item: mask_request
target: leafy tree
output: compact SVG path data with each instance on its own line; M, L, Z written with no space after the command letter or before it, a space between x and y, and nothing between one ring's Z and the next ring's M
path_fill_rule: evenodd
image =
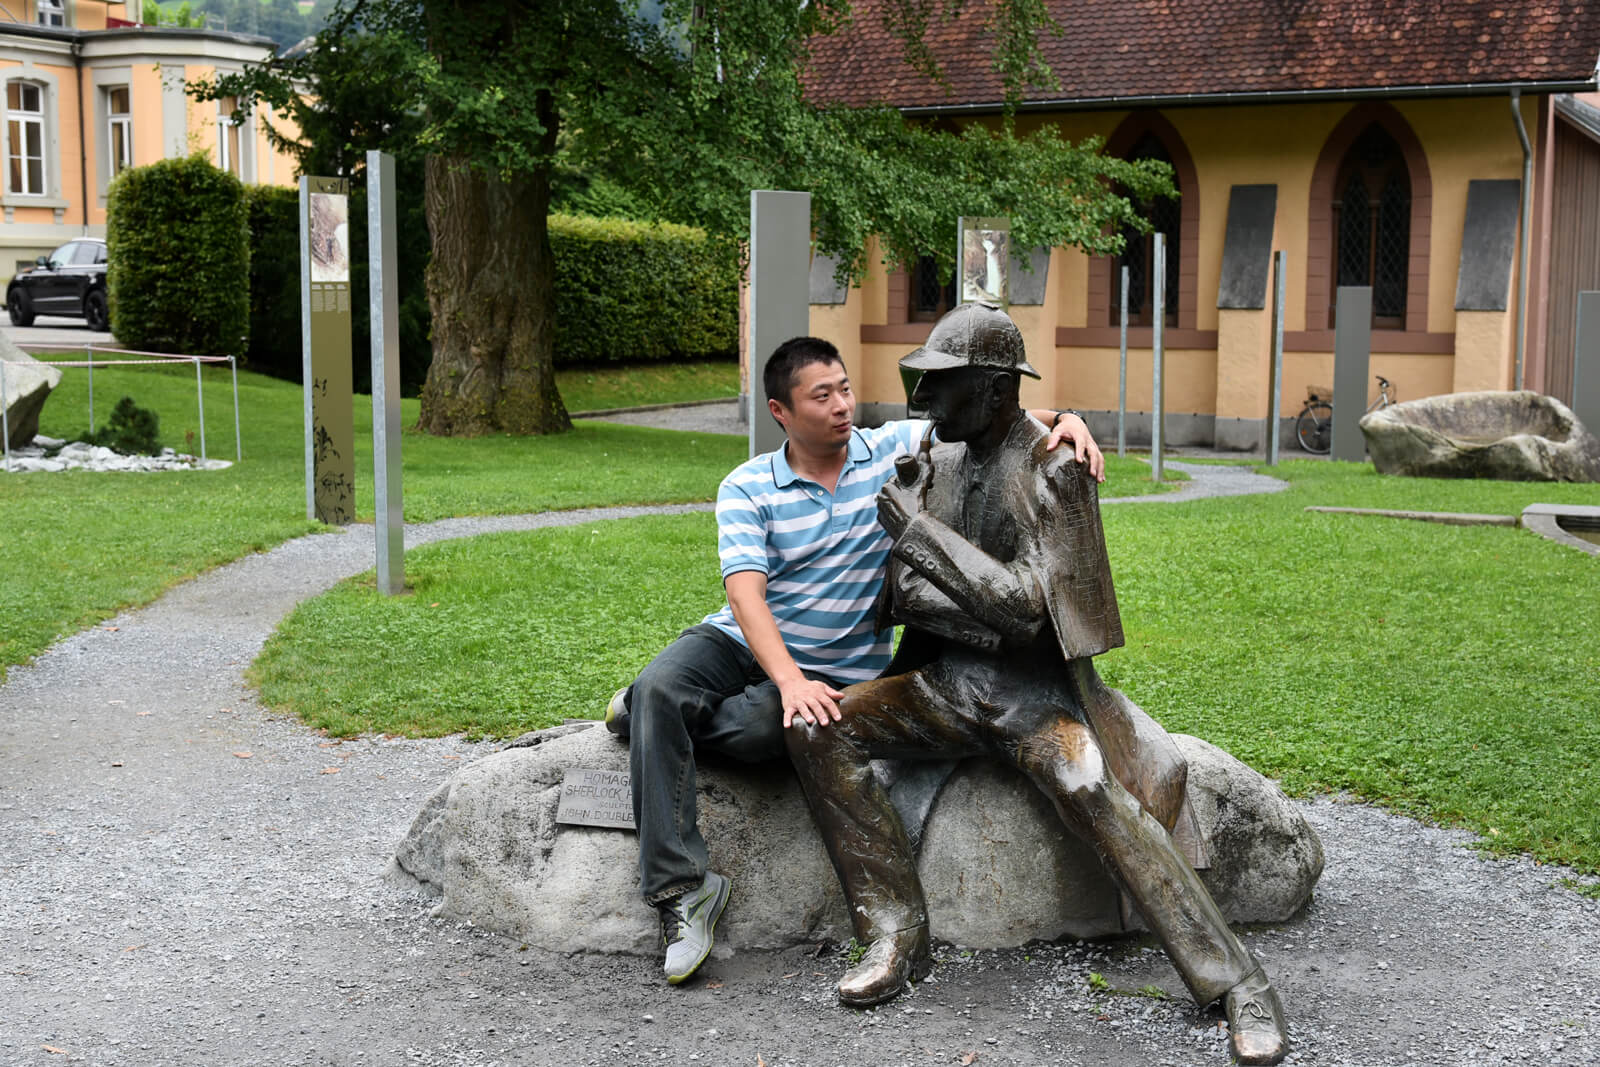
M952 267L951 226L956 215L1008 215L1020 246L1074 244L1096 253L1121 250L1120 225L1141 222L1118 186L1137 201L1172 192L1162 165L1105 159L1094 141L1072 146L1050 127L1019 137L1009 121L952 131L906 122L893 110L820 107L806 100L801 79L809 39L836 31L851 15L850 0L725 0L716 4L677 0L343 0L315 50L347 55L353 38L369 38L386 55L383 111L418 121L417 142L425 151L426 213L433 246L427 281L433 324L433 359L422 398L421 428L437 434L552 433L570 425L552 376L555 293L547 219L554 187L570 169L602 176L652 215L701 225L730 240L746 235L750 188L809 190L818 248L841 258L849 275L863 273L868 236L876 234L893 264L927 253ZM1039 34L1058 31L1040 0L995 0L988 24L997 48L993 60L1015 102L1027 84L1050 84L1036 45ZM924 43L932 23L962 11L964 0L883 0L884 17L915 65L937 76L939 67ZM206 89L213 94L286 100L295 77L325 89L310 73L318 60L282 57Z

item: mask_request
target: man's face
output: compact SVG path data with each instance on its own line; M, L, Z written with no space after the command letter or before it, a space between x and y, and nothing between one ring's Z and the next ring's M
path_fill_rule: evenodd
M769 406L784 428L789 438L811 449L825 449L846 445L850 438L856 401L844 366L838 362L812 362L804 366L796 373L787 406L769 400Z
M992 411L988 398L990 377L979 368L961 367L951 369L929 371L923 374L911 397L912 407L922 410L933 423L940 439L947 442L962 442L974 439L988 428L992 420Z

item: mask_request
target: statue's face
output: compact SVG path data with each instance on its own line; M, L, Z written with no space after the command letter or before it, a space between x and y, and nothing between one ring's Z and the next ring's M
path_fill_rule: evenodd
M939 438L947 442L969 441L980 435L989 427L993 417L992 407L989 403L989 376L979 368L961 367L951 369L929 371L923 374L911 397L912 406L925 412L934 425Z

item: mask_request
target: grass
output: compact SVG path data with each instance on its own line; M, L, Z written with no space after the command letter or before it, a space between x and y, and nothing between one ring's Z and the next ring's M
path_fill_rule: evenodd
M739 396L739 364L735 361L673 364L650 363L564 368L556 371L557 385L569 411L584 412L648 405L732 398Z
M239 375L245 462L223 471L146 474L71 472L0 477L0 512L6 519L0 549L0 679L62 636L154 598L176 581L319 527L304 518L301 391L297 385L243 372ZM453 515L514 513L625 503L649 503L711 499L720 478L746 454L743 437L673 433L585 420L570 434L547 438L442 439L407 431L403 440L403 483L407 521L425 521ZM193 369L145 367L95 371L96 415L101 420L125 393L160 415L163 442L184 450L189 433L199 445ZM87 374L70 368L43 411L40 430L49 436L70 437L87 427ZM205 370L207 446L211 457L233 458L232 400L226 368ZM372 518L370 400L355 398L357 512L365 522ZM416 423L416 400L402 404L404 425Z
M1275 495L1198 501L1174 507L1106 507L1105 522L1128 645L1099 659L1102 673L1173 730L1205 737L1298 792L1342 789L1402 812L1481 833L1488 847L1600 872L1600 725L1593 695L1600 659L1589 628L1600 615L1600 562L1517 529L1446 526L1303 511L1311 503L1513 514L1534 500L1600 504L1600 487L1384 478L1361 465L1291 460L1277 471L1292 487ZM599 715L606 699L681 628L720 604L711 515L691 515L495 536L423 548L407 555L415 595L384 600L365 576L301 607L269 642L255 672L265 699L336 735L371 731L508 736L574 715Z

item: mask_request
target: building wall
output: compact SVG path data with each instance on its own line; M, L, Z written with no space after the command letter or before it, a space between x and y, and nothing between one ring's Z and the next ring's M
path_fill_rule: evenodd
M132 165L139 166L200 151L217 164L219 132L216 103L197 103L183 93L184 81L243 68L244 63L267 56L271 45L262 39L206 31L145 28L105 28L106 17L119 18L123 6L81 2L73 9L76 25L61 33L31 31L34 0L0 0L0 7L27 20L28 32L7 32L0 18L0 111L6 109L2 83L21 78L44 87L46 195L33 197L10 189L7 160L0 156L0 285L8 281L17 268L78 235L104 236L106 219L106 191L111 176L106 92L125 85L130 95ZM270 148L259 116L252 116L240 132L243 164L239 172L246 183L292 184L296 175L294 161ZM0 120L0 149L6 148L6 124Z
M1217 301L1231 187L1273 183L1277 189L1273 247L1287 253L1284 370L1280 400L1282 416L1293 419L1310 387L1333 382L1332 335L1325 306L1308 308L1308 271L1313 255L1326 256L1331 225L1318 220L1311 201L1320 158L1337 166L1337 130L1363 127L1369 110L1397 116L1425 163L1426 181L1413 169L1412 276L1406 330L1375 331L1370 371L1393 380L1402 400L1468 388L1503 388L1511 386L1516 285L1514 263L1505 312L1473 312L1466 321L1454 308L1469 181L1480 179L1519 179L1523 160L1507 96L1355 103L1341 102L1167 109L1161 113L1193 160L1193 182L1184 192L1198 211L1191 327L1168 331L1164 395L1172 440L1200 434L1234 446L1261 438L1269 408L1271 283L1266 309L1218 311ZM1013 309L1046 382L1032 387L1027 402L1115 413L1120 362L1115 329L1090 317L1092 260L1076 249L1055 249L1045 305ZM885 293L896 281L881 272L850 294L845 308L813 309L812 326L844 350L862 400L892 408L905 400L893 363L919 342L918 327L903 323L885 337ZM1019 120L1019 133L1049 121L1074 142L1092 134L1112 141L1131 112L1110 111L1031 116ZM1148 413L1152 408L1150 330L1131 330L1127 386L1129 411ZM1539 99L1525 96L1520 106L1531 138L1539 127ZM1186 430L1171 431L1173 415Z

